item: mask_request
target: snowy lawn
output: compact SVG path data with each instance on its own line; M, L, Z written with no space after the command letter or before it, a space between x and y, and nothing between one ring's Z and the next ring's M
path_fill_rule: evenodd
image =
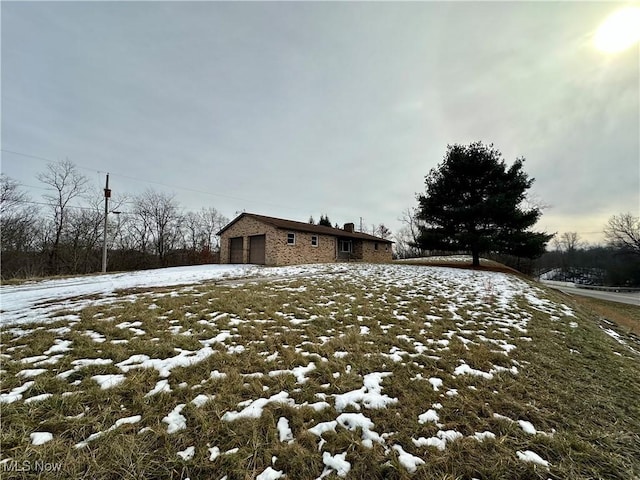
M0 401L2 420L0 469L12 478L31 478L34 469L19 471L22 465L60 465L39 473L45 478L189 478L193 479L446 478L484 479L515 478L633 478L640 475L640 366L637 351L621 332L617 337L599 327L595 319L548 290L507 274L423 266L354 264L273 268L204 266L53 281L2 288L2 357ZM229 282L250 277L262 279Z

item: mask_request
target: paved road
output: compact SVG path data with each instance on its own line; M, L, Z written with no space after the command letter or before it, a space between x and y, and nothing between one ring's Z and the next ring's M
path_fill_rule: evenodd
M605 300L628 304L640 306L640 292L628 293L618 293L614 292L593 290L581 288L577 288L569 285L547 284L549 286L571 295L577 295L590 297Z

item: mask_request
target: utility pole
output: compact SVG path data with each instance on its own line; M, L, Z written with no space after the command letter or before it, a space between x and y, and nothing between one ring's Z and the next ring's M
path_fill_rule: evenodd
M109 188L109 175L107 172L106 177L106 182L104 192L105 203L104 216L104 224L103 241L102 264L102 273L106 273L107 267L107 238L108 216L108 202L111 195L111 191Z

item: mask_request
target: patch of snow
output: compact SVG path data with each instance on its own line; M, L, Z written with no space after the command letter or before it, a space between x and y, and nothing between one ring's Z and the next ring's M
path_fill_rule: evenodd
M432 377L428 379L429 382L432 386L435 392L436 391L440 391L438 390L442 387L443 383L442 379L436 377Z
M219 447L215 446L208 449L208 450L210 454L209 460L212 461L213 461L221 455L221 453Z
M158 381L153 389L146 394L145 393L145 397L149 397L164 392L169 393L172 391L169 384L168 380L164 379L159 381Z
M266 469L256 477L256 480L277 480L283 477L284 476L283 471L278 471L274 469L271 467L267 467L267 469Z
M252 265L209 265L178 267L109 274L73 277L64 279L54 279L27 283L20 285L5 285L1 286L3 312L0 325L21 324L39 322L58 310L80 309L89 304L109 303L118 300L114 293L118 290L145 287L157 287L199 283L207 281L238 277L248 277L260 274L263 269ZM80 297L87 296L95 297L97 295L103 298L85 300ZM50 320L60 320L60 317L55 317Z
M26 369L17 373L16 376L24 378L32 378L47 372L47 369Z
M161 421L168 424L167 433L172 434L187 428L186 419L187 418L180 414L182 410L185 406L185 404L179 404L165 417Z
M522 420L518 420L519 425L525 433L529 434L534 435L538 432L537 431L531 423L527 421Z
M522 461L536 464L549 469L549 462L543 459L536 453L530 450L523 451L518 451L516 452L518 459Z
M424 438L426 437L421 437L418 439L412 439L413 444L418 447L425 446L430 446L435 447L442 451L446 449L446 443L455 441L461 438L463 438L463 434L454 430L438 430L436 437Z
M483 431L485 432L475 432L475 434L471 437L481 442L488 439L495 439L496 435L492 432L488 431Z
M269 376L273 377L286 374L291 374L295 376L297 384L303 384L307 382L306 374L316 369L316 366L314 362L310 362L307 366L301 366L295 367L290 370L276 370L269 372Z
M196 407L200 408L206 404L208 402L214 399L216 395L211 395L201 394L197 396L190 402L193 403Z
M289 397L288 392L281 392L268 398L262 398L252 401L240 412L232 411L234 412L225 412L221 419L224 421L230 422L244 418L260 418L265 406L271 403L280 403L291 404L294 402Z
M41 445L50 441L53 440L53 434L49 432L34 432L30 434L30 437L32 445Z
M69 340L54 339L54 345L44 352L42 353L45 355L50 355L54 353L63 353L71 350L70 346L71 346L73 342ZM4 295L3 297L3 308L4 306ZM5 312L2 313L5 315Z
M195 448L194 446L190 446L185 449L185 450L176 452L178 453L176 454L184 460L184 461L188 461L192 459L194 457L195 453Z
M428 411L424 413L419 415L418 419L418 423L423 424L430 422L434 423L438 423L439 421L439 416L435 409L429 409Z
M43 401L53 396L53 394L49 393L46 393L42 394L27 398L24 402L26 403L30 403Z
M126 378L125 375L119 374L107 374L103 375L97 375L90 377L98 383L103 390L115 387L116 386L125 381Z
M284 417L280 417L277 423L277 428L279 436L279 442L286 442L290 444L293 443L294 438L293 433L289 425L288 419Z
M328 431L333 431L334 433L337 426L337 421L333 420L335 421L322 422L307 430L311 433L321 438L323 434Z
M467 364L463 362L460 366L456 367L453 373L454 376L465 375L479 376L488 379L493 379L493 373L485 372L480 370L474 369Z
M208 346L196 351L180 350L177 356L164 359L152 359L146 355L137 354L132 356L128 359L118 363L117 366L125 373L132 369L141 368L152 368L156 369L161 377L168 377L173 369L180 367L186 367L194 365L203 361L215 353L213 349Z
M341 454L337 454L333 456L328 452L324 451L323 454L323 462L326 467L330 469L335 470L337 475L341 477L346 477L349 472L351 468L351 464L346 459L346 452Z
M425 464L424 460L407 452L399 445L395 445L392 447L398 454L398 460L401 465L410 473L415 473L418 467L419 466Z
M382 379L393 374L390 372L376 372L365 375L362 388L342 394L338 394L334 396L336 410L340 412L351 406L357 410L360 410L361 405L368 409L378 409L387 408L388 405L393 405L398 403L398 399L389 397L388 395L382 394L382 385L381 387Z

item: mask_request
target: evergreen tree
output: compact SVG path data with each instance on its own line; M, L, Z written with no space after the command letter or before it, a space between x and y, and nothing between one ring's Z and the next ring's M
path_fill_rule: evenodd
M327 227L332 227L331 221L329 219L328 215L323 215L325 214L321 215L320 220L318 223L318 225L329 226Z
M525 193L534 183L522 169L524 159L517 159L509 169L501 158L501 153L491 145L486 146L479 142L468 145L449 145L444 160L425 177L426 194L417 196L419 204L417 217L422 223L416 245L425 250L471 251L474 266L479 266L480 253L491 252L504 253L527 258L534 258L541 255L552 235L529 231L542 214L539 208L526 209L524 205Z

